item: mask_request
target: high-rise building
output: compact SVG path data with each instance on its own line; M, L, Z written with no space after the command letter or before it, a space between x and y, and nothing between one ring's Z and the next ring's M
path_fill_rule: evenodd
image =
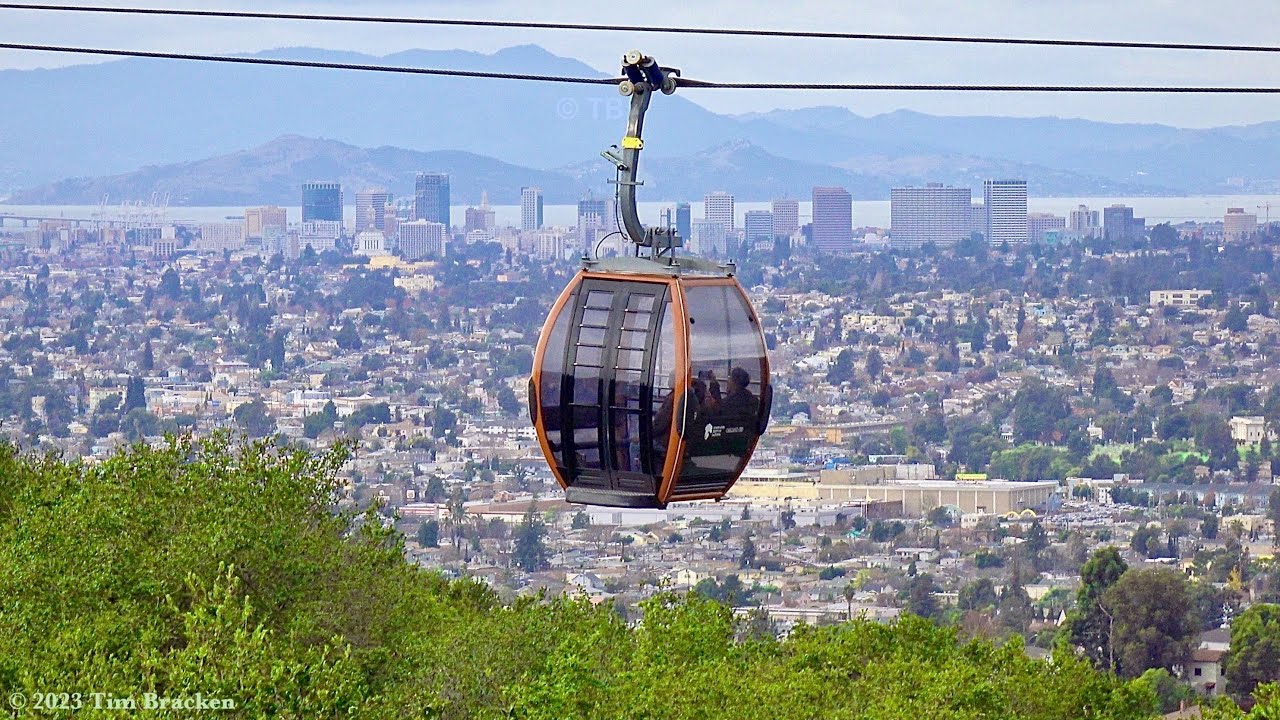
M799 227L799 200L782 198L773 200L772 207L773 228L772 233L775 238L791 236Z
M197 247L201 250L216 252L221 252L227 250L239 250L245 246L245 225L241 222L215 222L200 224L200 239Z
M450 179L448 173L436 172L418 172L415 179L414 219L440 223L450 229Z
M496 214L489 204L487 192L482 192L480 207L470 207L466 209L465 216L464 233L481 232L487 239L493 239L496 228ZM446 235L449 229L446 225Z
M970 237L971 227L972 198L970 188L947 187L939 183L930 183L923 187L904 187L891 189L891 235L893 245L900 247L919 247L930 242L940 245L951 245Z
M303 197L302 218L303 222L314 221L335 221L341 223L343 219L343 195L341 185L335 182L307 182L302 185Z
M386 190L376 189L371 189L357 193L356 197L355 220L355 229L357 233L368 230L375 229L379 231L386 231L386 211L390 197Z
M341 235L342 228L340 223L336 221L307 221L302 224L299 239L299 252L309 246L317 254L335 249L337 240Z
M1051 235L1060 233L1066 229L1067 221L1065 217L1053 215L1052 213L1027 213L1027 229L1029 242L1044 242L1049 239Z
M774 236L774 214L769 211L754 210L746 212L744 221L745 239L748 247L752 247L757 243L773 241Z
M246 237L259 239L263 238L268 229L276 229L282 233L287 230L287 211L283 208L272 206L247 208L245 212L246 228Z
M735 209L734 196L722 191L716 191L705 195L704 200L704 217L705 221L721 223L727 231L732 231L735 227Z
M852 202L851 195L842 187L813 187L812 192L812 221L811 236L814 248L821 253L841 253L851 249L853 235Z
M521 230L526 231L533 231L543 228L543 198L539 188L535 187L522 187L521 192Z
M1076 209L1069 212L1067 228L1078 236L1087 238L1096 236L1101 226L1099 211L1089 209L1088 205L1078 205Z
M1105 239L1115 242L1133 242L1141 239L1145 233L1145 218L1134 217L1133 208L1120 204L1115 204L1103 209L1103 232Z
M399 244L402 257L408 260L418 260L430 257L440 258L445 255L446 229L443 224L424 220L411 221L400 225L400 236Z
M1026 180L1006 179L1004 180L985 180L984 185L984 203L986 210L986 239L991 245L1014 244L1024 244L1028 242L1027 229L1027 184Z
M727 252L727 228L723 223L709 220L693 221L689 245L690 251L705 256L724 256Z
M577 217L580 219L588 215L593 215L599 218L603 218L607 215L611 214L610 202L604 199L594 198L590 192L585 197L579 200L577 204Z
M688 203L677 203L675 210L675 226L680 237L684 239L686 243L690 241L692 230L692 222L691 205Z
M1234 207L1228 208L1224 216L1223 229L1224 241L1238 241L1246 239L1257 233L1257 215L1252 213L1245 213L1244 208Z
M980 201L973 201L971 205L971 212L970 217L971 221L970 228L970 236L975 234L984 238L987 230L986 225L986 208L984 203Z

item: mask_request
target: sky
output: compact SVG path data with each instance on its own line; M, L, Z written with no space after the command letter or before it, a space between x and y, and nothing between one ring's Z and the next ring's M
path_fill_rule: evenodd
M606 32L451 28L307 22L106 16L95 14L0 10L0 42L90 46L198 53L252 52L280 47L307 46L384 55L412 48L492 51L529 42L610 73L617 73L617 57L634 46L695 78L715 81L1171 85L1280 85L1280 53L1222 53L1188 51L1025 47L920 43L684 36ZM1280 0L1069 0L896 0L649 1L632 5L594 0L367 0L357 3L328 0L219 0L215 3L186 0L62 0L72 4L489 19L862 32L1278 45L1274 31L1280 20ZM742 113L825 105L841 106L866 116L903 109L942 115L1062 116L1116 122L1146 122L1196 128L1280 120L1280 96L752 91L690 89L682 95L718 113ZM84 57L0 50L0 69L47 67L95 61Z

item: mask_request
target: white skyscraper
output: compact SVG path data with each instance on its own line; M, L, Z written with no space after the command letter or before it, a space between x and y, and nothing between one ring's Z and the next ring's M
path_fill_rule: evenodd
M432 222L424 220L411 221L400 225L400 245L401 255L407 260L418 260L429 257L443 258L445 251L445 227L442 223Z
M704 217L705 221L720 223L728 231L732 231L735 227L735 211L734 196L722 191L717 191L706 195L704 199Z
M1017 244L1028 242L1027 210L1027 182L1023 180L988 180L984 182L984 198L987 216L986 229L986 239L989 244L996 246L1006 243Z
M521 191L521 229L526 232L540 229L543 225L543 198L539 188L535 187L524 187Z
M1070 211L1068 221L1068 230L1082 237L1092 237L1098 234L1101 224L1099 211L1089 209L1088 205L1078 205L1076 209Z
M774 237L790 237L799 227L799 201L794 199L775 199L772 203L773 231Z
M917 247L930 242L940 245L950 245L970 237L971 213L971 191L967 188L946 187L938 183L930 183L923 187L892 188L891 193L891 232L893 245L900 247Z

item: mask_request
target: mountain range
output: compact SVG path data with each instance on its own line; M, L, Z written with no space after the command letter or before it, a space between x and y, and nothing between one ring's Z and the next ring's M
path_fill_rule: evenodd
M539 184L552 202L602 184L611 171L596 155L622 133L627 101L608 85L570 85L137 59L43 70L0 71L8 111L0 114L0 196L22 202L96 202L107 191L115 198L146 197L154 188L193 202L260 194L251 201L296 201L296 179L349 178L352 184L404 188L414 170L446 169L455 175L458 201L471 202L483 187L497 197L522 184ZM711 189L726 189L745 199L763 199L784 193L803 196L815 184L842 184L858 198L887 197L889 186L934 181L976 187L987 177L1026 177L1033 195L1121 195L1275 191L1280 183L1280 122L1189 131L1158 124L1119 124L1055 118L945 117L902 111L865 118L846 108L820 107L733 116L710 112L681 93L655 99L646 122L645 198L657 200L696 197ZM528 44L491 53L415 50L381 57L300 47L261 53L262 57L601 77L587 65Z

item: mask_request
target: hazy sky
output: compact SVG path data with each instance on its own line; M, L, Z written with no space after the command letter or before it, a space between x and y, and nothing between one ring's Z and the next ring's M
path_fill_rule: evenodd
M313 46L383 55L411 48L458 48L489 52L515 44L536 43L557 54L574 57L602 71L615 72L621 52L634 46L702 80L742 81L1197 85L1280 85L1280 54L952 45L917 43L676 36L596 32L490 30L321 23L123 17L0 10L0 41L209 53L254 51L285 46ZM533 2L526 0L368 0L358 3L323 0L220 0L214 4L178 0L98 0L79 4L124 5L465 18L901 33L1223 43L1276 45L1280 0L1076 0L1057 2L1030 0L954 0L733 2L729 0L649 0L631 5L584 0ZM685 91L684 96L718 112L744 112L817 105L841 105L865 116L902 108L940 114L1054 115L1126 122L1159 122L1192 128L1280 120L1280 96L1209 95L1199 96L803 92ZM84 57L0 51L0 68L32 68L86 62Z

